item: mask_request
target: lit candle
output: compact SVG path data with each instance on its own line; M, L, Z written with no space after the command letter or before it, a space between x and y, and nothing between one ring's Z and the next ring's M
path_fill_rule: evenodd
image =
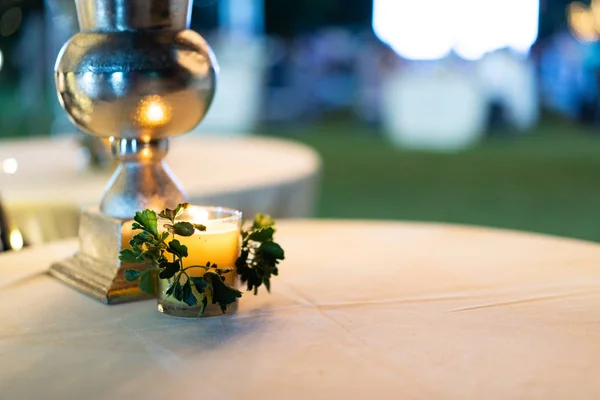
M177 218L177 222L185 221L206 226L206 231L196 231L191 237L176 236L175 239L188 248L188 257L183 259L183 267L204 266L209 262L221 269L233 269L230 273L225 274L225 283L234 286L236 281L235 263L240 252L240 234L242 213L236 210L217 207L207 207L189 206L185 213ZM133 221L128 221L122 227L122 249L130 248L129 241L141 231L131 229ZM204 275L205 270L201 268L196 268L186 271L189 276L197 277ZM160 222L162 227L171 222L162 220ZM166 241L167 243L174 239L171 235ZM159 282L159 290L164 286L163 282ZM166 254L170 260L170 255Z
M233 286L235 282L235 263L240 251L240 234L241 212L219 208L205 208L190 206L185 214L178 220L185 220L192 223L206 225L206 231L202 232L196 231L192 237L175 237L183 245L187 246L189 256L183 259L184 268L192 266L204 266L209 262L221 269L233 269L230 273L226 274L226 283ZM205 271L199 268L195 268L187 271L189 275L195 277L204 275Z

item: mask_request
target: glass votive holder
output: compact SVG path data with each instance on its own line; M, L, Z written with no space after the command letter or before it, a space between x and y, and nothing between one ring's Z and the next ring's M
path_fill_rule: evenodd
M177 236L177 240L188 248L188 257L183 258L183 268L194 266L204 266L208 263L215 264L222 270L231 269L231 272L224 274L226 284L235 287L237 283L237 273L235 267L235 263L240 253L242 212L234 209L215 207L189 206L184 214L178 218L178 221L185 221L206 226L206 231L200 232L196 231L191 237L183 237ZM158 305L158 310L167 315L179 317L193 317L222 315L223 313L218 305L208 304L201 316L203 307L200 294L192 284L192 291L199 303L195 306L190 306L184 302L178 301L171 295L167 295L167 291L174 283L174 278L169 279L158 279L157 291ZM191 277L202 277L206 271L201 268L193 268L185 271ZM228 306L227 313L236 312L237 302ZM186 283L187 277L182 275L179 282L182 286Z

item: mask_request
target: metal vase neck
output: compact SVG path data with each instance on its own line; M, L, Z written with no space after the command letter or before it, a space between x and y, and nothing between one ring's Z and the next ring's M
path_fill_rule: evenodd
M118 139L113 141L112 145L113 155L122 162L113 175L104 192L100 207L102 212L115 218L124 219L132 219L136 212L149 208L158 211L168 208L174 208L179 204L187 202L187 196L182 186L173 175L163 159L167 155L169 139L161 139L149 142L143 142L136 139Z
M192 0L76 0L78 18L81 31L111 32L144 30L151 29L183 30L189 28L192 8Z

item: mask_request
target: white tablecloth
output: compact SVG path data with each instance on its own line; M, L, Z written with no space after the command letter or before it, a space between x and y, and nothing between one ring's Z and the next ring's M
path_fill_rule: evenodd
M279 238L287 252L287 259L273 285L273 294L244 295L236 315L203 319L177 319L160 315L152 301L107 307L76 292L43 273L51 261L69 255L77 246L71 241L0 257L0 397L8 399L124 399L128 398L177 399L592 399L600 399L600 338L600 245L572 240L485 229L428 224L296 221L280 223Z
M240 209L250 216L258 212L267 212L277 217L294 218L312 216L316 195L320 165L320 158L314 151L306 146L286 140L255 137L239 138L220 138L189 135L174 139L167 160L172 170L188 192L191 202L197 204L229 206ZM99 204L101 196L112 171L92 171L78 167L77 147L73 139L64 138L57 140L45 139L10 141L0 141L0 163L7 159L16 158L19 170L13 175L0 173L0 194L6 203L9 215L30 242L39 243L77 235L79 213L82 206Z

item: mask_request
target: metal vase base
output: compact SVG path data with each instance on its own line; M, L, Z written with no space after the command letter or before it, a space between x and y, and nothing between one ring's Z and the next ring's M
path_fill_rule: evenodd
M137 282L128 282L124 277L124 271L128 269L145 270L148 266L141 264L122 263L119 259L119 253L128 243L132 237L131 220L113 218L103 213L97 208L88 208L83 213L81 217L79 236L79 248L77 253L71 257L53 264L50 269L50 274L81 292L106 304L117 304L149 299L155 297L144 293L140 290Z

